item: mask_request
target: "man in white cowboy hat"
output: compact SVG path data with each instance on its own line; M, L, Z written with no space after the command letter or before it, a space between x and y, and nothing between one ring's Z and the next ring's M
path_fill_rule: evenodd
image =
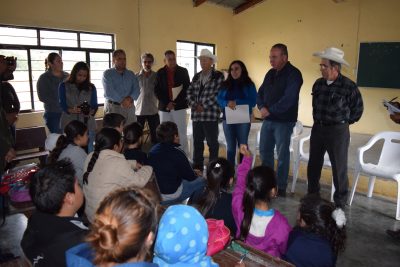
M213 65L216 63L217 59L208 49L203 49L198 57L202 70L194 76L187 92L187 97L188 103L191 109L191 118L193 122L193 140L194 144L193 155L193 167L196 169L203 170L204 162L204 158L203 154L204 150L204 139L206 139L209 150L209 159L210 161L217 158L219 149L218 136L218 120L220 116L220 110L217 101L218 92L224 79L224 77L222 73L213 69Z
M308 194L319 194L320 188L319 182L325 153L328 152L329 157L332 164L333 180L335 188L334 201L339 212L344 216L343 210L347 201L348 189L347 161L348 159L348 148L350 140L349 125L359 120L363 112L363 101L359 90L356 84L348 78L341 74L341 65L349 66L349 64L344 58L344 52L338 48L330 47L321 52L317 52L312 55L321 58L320 67L322 77L316 80L313 86L312 91L313 118L314 122L311 133L310 146L310 158L308 164L307 174L308 180Z
M180 148L188 155L187 129L186 114L186 110L188 107L186 97L187 99L187 89L190 83L190 78L187 69L178 65L177 65L175 52L171 50L167 50L164 54L164 60L165 66L161 68L157 71L157 80L155 88L155 93L158 100L158 107L160 119L160 122L171 121L177 124L180 140ZM178 93L174 95L173 90Z
M274 169L274 152L275 146L278 155L277 174L278 196L285 198L290 161L290 151L289 151L291 136L298 117L298 106L300 89L303 83L302 75L300 71L288 61L288 50L285 44L278 43L272 46L269 56L270 63L272 68L266 74L263 82L258 91L257 101L257 105L264 120L261 128L260 137L260 154L263 165Z

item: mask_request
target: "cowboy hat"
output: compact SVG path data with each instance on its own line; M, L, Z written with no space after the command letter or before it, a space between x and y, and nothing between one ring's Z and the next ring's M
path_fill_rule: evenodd
M199 56L196 58L199 59L202 57L207 57L213 60L213 63L216 63L217 61L217 57L211 53L212 52L207 49L202 49Z
M328 47L330 48L326 48L324 51L318 52L313 53L313 56L319 57L325 59L331 60L338 63L343 64L347 66L350 66L348 62L345 60L344 59L344 52L341 50L337 48L333 47Z

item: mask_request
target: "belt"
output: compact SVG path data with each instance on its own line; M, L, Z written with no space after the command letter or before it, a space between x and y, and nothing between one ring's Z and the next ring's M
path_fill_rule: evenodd
M313 122L315 123L313 124L324 126L329 126L338 125L345 124L348 122L344 120L337 122L327 122L319 120L317 120Z
M116 102L109 100L106 101L110 104L116 105L120 105L120 103L118 102Z

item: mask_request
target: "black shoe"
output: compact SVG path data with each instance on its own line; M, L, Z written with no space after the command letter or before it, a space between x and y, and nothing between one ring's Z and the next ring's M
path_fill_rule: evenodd
M284 189L278 189L278 195L276 196L281 197L285 198L286 196L286 190Z
M394 230L386 230L386 233L391 237L400 241L400 230L392 231Z

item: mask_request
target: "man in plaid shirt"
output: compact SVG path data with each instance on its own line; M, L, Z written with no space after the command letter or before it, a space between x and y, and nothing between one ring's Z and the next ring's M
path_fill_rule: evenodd
M204 158L203 154L204 150L204 139L206 139L209 150L209 161L213 160L217 158L219 149L218 136L218 121L220 114L220 109L217 100L218 92L224 79L224 77L222 73L213 69L213 66L216 61L216 56L211 53L208 49L203 49L198 57L202 70L194 76L190 85L187 91L187 95L188 103L191 109L191 118L193 122L193 140L194 144L193 163L193 167L196 169L203 170L204 162Z
M310 157L307 170L308 182L308 194L319 193L320 189L319 182L324 159L324 155L327 151L332 164L333 180L335 188L334 199L339 215L344 217L343 210L347 201L348 189L347 161L348 159L348 148L350 140L349 125L359 120L363 112L363 101L359 90L356 84L348 78L341 74L341 68L342 64L350 66L344 59L344 52L336 48L332 47L320 52L314 53L313 55L321 58L320 69L322 76L313 84L312 93L313 116L314 122L311 133L310 146Z

